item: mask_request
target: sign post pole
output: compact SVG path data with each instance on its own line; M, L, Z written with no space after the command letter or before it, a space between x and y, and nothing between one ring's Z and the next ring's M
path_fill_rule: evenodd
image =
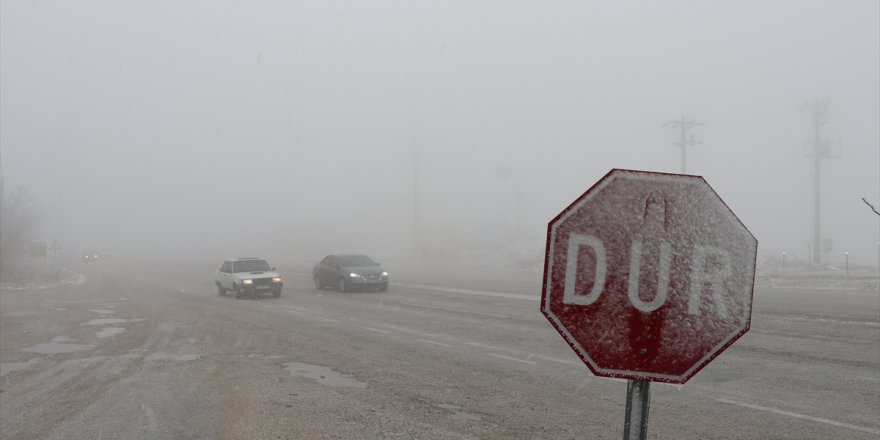
M650 381L636 380L628 380L627 391L627 399L623 440L647 440L647 435L648 421L650 398Z

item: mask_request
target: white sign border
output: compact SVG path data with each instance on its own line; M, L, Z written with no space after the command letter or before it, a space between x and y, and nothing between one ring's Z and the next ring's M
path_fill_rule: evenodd
M647 379L657 379L661 381L684 382L697 370L701 368L735 337L744 333L750 325L751 301L748 308L744 308L744 324L709 350L705 355L683 374L679 375L672 375L625 370L600 368L553 313L550 307L554 258L556 243L556 229L596 195L615 180L622 178L654 182L667 182L671 180L687 180L689 184L703 184L715 195L714 199L719 202L722 209L730 212L735 216L721 200L705 180L698 176L668 175L619 169L615 169L596 186L590 189L589 194L567 209L563 215L556 219L550 228L550 238L547 251L547 267L544 290L543 309L547 316L552 319L557 329L578 354L580 358L588 363L592 370L609 375L622 375ZM754 283L754 276L748 292L743 292L751 299ZM748 272L754 273L754 257L749 262Z

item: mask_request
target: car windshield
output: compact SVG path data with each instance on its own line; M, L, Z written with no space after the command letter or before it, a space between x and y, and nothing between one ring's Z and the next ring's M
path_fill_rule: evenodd
M244 260L234 262L233 268L233 272L248 272L263 271L267 271L271 270L269 264L264 260Z
M378 264L367 256L363 255L345 255L338 258L340 266L347 267L355 267L370 266Z

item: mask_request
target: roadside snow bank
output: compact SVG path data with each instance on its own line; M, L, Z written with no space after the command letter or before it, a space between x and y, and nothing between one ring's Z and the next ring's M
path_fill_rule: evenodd
M10 290L14 291L27 290L41 290L54 288L67 285L76 285L85 282L86 278L84 275L76 273L66 268L65 269L61 269L59 279L55 280L32 281L27 283L12 283L0 282L0 290Z
M851 265L849 269L833 266L816 267L803 264L793 265L783 268L781 262L766 258L758 258L756 270L756 286L775 288L798 288L854 290L880 293L880 278L876 267ZM472 270L529 274L543 274L545 242L532 240L492 249L472 249L459 252L455 263L461 267Z

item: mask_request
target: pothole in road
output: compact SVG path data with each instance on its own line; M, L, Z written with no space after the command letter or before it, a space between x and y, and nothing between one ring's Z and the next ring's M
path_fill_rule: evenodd
M321 384L336 387L350 387L362 389L366 388L367 384L357 380L348 375L337 372L327 367L297 362L291 362L283 365L292 375L303 377L314 380Z
M115 335L126 331L126 328L116 327L107 327L95 333L97 338L103 338Z
M452 413L450 417L455 420L468 421L481 421L481 415L475 413L471 413L462 411L460 406L449 404L438 404L437 407L448 411Z
M28 352L32 352L42 354L54 354L69 353L94 348L92 345L73 344L69 344L54 342L42 344L22 350Z

